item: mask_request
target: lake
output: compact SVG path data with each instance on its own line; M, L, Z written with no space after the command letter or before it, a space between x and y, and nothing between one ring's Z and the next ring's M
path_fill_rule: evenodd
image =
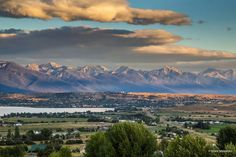
M41 108L23 107L10 107L0 106L0 116L3 116L4 114L17 113L59 113L66 112L70 113L79 112L85 112L89 111L94 112L99 112L114 111L114 108Z

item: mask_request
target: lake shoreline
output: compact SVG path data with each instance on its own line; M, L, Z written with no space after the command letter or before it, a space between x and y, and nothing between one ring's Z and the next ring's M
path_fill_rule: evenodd
M79 112L77 113L90 112L98 112L96 113L102 112L113 111L116 109L112 108L79 108L35 108L31 107L9 106L0 106L0 116L2 116L13 113L17 114L18 113L64 113L62 112L74 113Z

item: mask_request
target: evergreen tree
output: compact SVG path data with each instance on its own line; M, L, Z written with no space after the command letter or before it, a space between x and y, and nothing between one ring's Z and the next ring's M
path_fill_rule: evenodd
M18 126L15 127L15 132L14 137L17 138L15 139L20 138L20 130Z
M10 139L12 138L12 134L11 129L8 129L7 138Z

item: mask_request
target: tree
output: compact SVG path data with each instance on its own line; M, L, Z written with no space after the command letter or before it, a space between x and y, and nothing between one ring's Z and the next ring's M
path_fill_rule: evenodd
M15 127L15 132L14 137L17 138L15 139L20 138L20 131L18 126Z
M51 146L53 149L53 150L58 151L62 148L62 144L64 143L63 140L59 139L51 139L50 142L49 146L50 144Z
M236 145L236 127L234 126L228 126L224 128L222 128L219 132L219 133L217 137L217 144L220 149L224 149L225 147L225 145L229 144L233 143L232 144Z
M58 157L72 157L71 152L69 148L61 148L60 152L59 150L60 156Z
M75 134L75 138L80 138L80 132L78 132Z
M156 124L157 123L160 123L160 116L157 116L155 119Z
M165 152L164 153L165 155L163 156L168 157L210 157L215 156L215 154L210 152L210 150L214 149L213 147L207 144L205 140L199 137L195 137L188 135L181 139L178 137L174 140L170 142Z
M52 134L52 130L44 128L44 129L41 130L42 141L43 140L49 140L49 138L50 138Z
M99 132L92 136L90 140L86 146L86 153L85 157L112 157L112 156L115 152L114 148L113 148L112 144L104 133Z
M140 157L149 157L153 155L157 147L157 144L155 136L141 124L133 123L119 123L110 128L106 133L98 133L91 137L91 138L86 147L86 157Z
M10 139L12 138L12 134L11 129L8 129L7 138Z
M199 121L197 124L193 125L193 128L204 129L210 129L210 124L207 122Z
M25 153L25 151L26 151L24 146L13 146L15 147L10 147L0 148L0 157L24 157Z

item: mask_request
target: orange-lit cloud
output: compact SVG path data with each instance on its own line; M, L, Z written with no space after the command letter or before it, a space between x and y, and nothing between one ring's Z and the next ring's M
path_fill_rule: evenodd
M17 35L15 34L10 34L0 33L0 40L2 38L6 38L15 37Z
M162 30L138 30L132 33L128 34L117 35L124 38L135 38L144 39L150 43L148 44L162 44L175 43L181 40L182 38L179 36L173 34L169 32Z
M234 53L226 52L224 51L208 50L201 49L184 46L174 45L151 45L149 46L139 47L134 49L135 52L146 54L152 54L161 55L159 54L166 55L185 55L198 57L202 57L223 58L227 59L233 58L231 59L236 59L236 54Z
M0 16L17 17L15 18L27 17L43 19L48 20L54 18L60 18L66 21L79 20L87 20L103 22L124 22L132 24L139 24L141 25L158 23L168 25L186 25L191 23L190 19L186 15L172 11L166 10L154 10L131 8L129 5L127 0L0 0Z

